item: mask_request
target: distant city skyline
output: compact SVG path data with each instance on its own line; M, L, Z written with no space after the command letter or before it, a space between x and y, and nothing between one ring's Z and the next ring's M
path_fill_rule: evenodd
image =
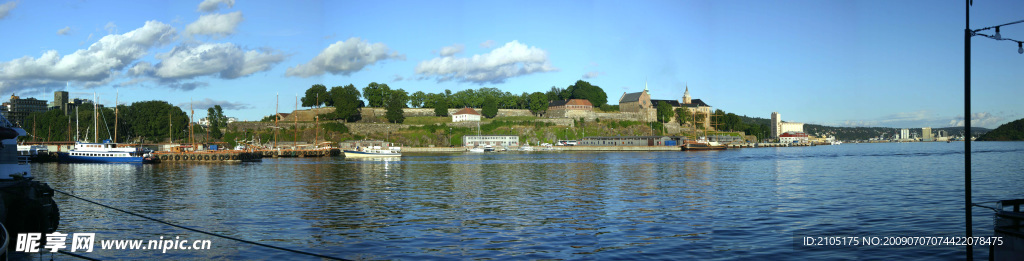
M205 117L205 108L220 104L229 116L252 121L274 113L275 96L279 94L281 112L291 112L296 96L315 84L338 86L352 84L361 89L371 82L386 83L393 88L432 93L492 87L516 94L548 91L552 85L563 88L581 79L603 88L614 105L623 92L640 92L648 85L652 99L681 99L687 85L692 96L729 113L769 119L772 112L782 113L787 121L842 127L859 126L906 128L963 126L963 63L964 3L919 1L714 1L639 1L635 2L573 1L478 2L474 1L299 1L293 2L217 0L195 1L0 1L0 33L6 40L0 55L0 103L13 95L53 101L53 91L68 91L71 98L90 98L95 91L101 104L111 105L117 91L121 103L163 100L187 109L191 99L196 104L197 118ZM991 128L1024 117L1019 98L1024 96L1024 57L1013 43L976 37L972 42L973 126ZM971 10L973 29L1024 19L1024 1L976 1ZM1001 34L1016 39L1024 38L1024 25L1002 27Z

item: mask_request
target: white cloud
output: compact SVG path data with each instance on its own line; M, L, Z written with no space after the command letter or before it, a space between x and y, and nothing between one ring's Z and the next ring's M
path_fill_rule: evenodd
M175 34L175 29L169 25L154 21L147 21L144 26L124 34L104 36L86 49L80 49L63 57L55 50L46 51L40 57L36 58L26 56L6 62L0 62L0 93L7 93L9 89L49 88L58 83L62 84L68 81L80 82L86 86L94 86L107 83L124 68L145 55L150 48L160 46L173 41Z
M1002 121L1004 117L997 116L987 112L981 112L977 113L973 113L971 119L971 123L972 127L994 128L998 127L998 123ZM954 119L949 121L949 127L963 127L965 123L963 116L959 116Z
M216 105L220 105L224 110L239 110L252 108L252 106L248 104L237 102L239 103L220 100L215 100L208 98L204 98L206 99L196 101L180 103L176 105L178 106L187 109L191 106L193 108L197 111L197 115L201 112L204 113L208 108L212 108Z
M143 62L137 64L128 71L130 75L149 75L158 78L162 81L172 81L195 78L200 76L213 75L223 79L232 79L247 76L259 72L269 70L274 65L284 60L285 56L274 50L267 49L261 50L245 50L231 43L220 43L214 44L207 43L196 45L181 45L166 53L157 54L156 58L162 61L153 66Z
M196 21L186 26L184 33L189 36L196 35L210 35L216 37L221 37L233 34L239 23L243 21L242 13L240 11L226 14L211 14L203 15Z
M0 4L0 19L4 19L9 13L10 11L16 7L18 2L16 1L12 1L2 4Z
M517 41L512 41L485 54L475 55L470 58L440 57L420 62L415 69L417 73L426 77L435 77L440 81L457 80L463 82L470 82L479 84L490 83L502 83L509 78L535 73L557 71L557 68L552 67L548 59L547 52L536 47L530 47Z
M353 37L345 41L339 41L331 45L322 51L315 57L307 63L288 68L286 72L287 76L309 77L321 75L325 73L349 75L377 62L392 59L404 60L405 56L392 51L384 43L374 43L372 44L357 37Z
M494 46L495 42L496 41L490 40L486 40L480 44L480 47L484 48L488 48L488 49Z
M183 82L171 81L173 82L163 83L162 85L170 88L185 91L190 91L199 88L209 86L209 84L204 82Z
M452 56L459 53L463 52L465 48L465 46L461 44L454 44L454 45L441 48L440 53L441 56Z
M109 22L104 26L104 28L109 34L113 34L116 33L117 29L117 26L113 21Z
M197 11L206 12L213 12L218 10L220 4L224 4L229 8L233 7L235 0L205 0L198 5Z
M581 77L584 79L589 79L597 77L604 74L604 72L592 71L590 72L588 72Z
M66 35L70 34L71 29L68 25L67 27L60 29L56 32L59 35Z

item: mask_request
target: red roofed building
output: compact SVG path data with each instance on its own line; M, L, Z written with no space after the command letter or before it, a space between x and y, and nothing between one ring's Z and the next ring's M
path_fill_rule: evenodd
M800 132L787 132L780 135L779 139L781 143L792 143L797 142L801 143L805 142L809 142L809 137L806 133Z
M460 110L452 115L453 122L472 121L477 121L477 122L481 120L481 114L473 109L468 107Z
M547 112L547 116L551 118L574 118L583 117L590 118L594 116L583 116L589 112L593 112L593 105L588 100L582 99L572 99L568 100L562 100L550 101Z

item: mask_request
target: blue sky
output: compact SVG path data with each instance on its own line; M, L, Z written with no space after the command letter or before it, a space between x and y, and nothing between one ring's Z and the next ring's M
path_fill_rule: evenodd
M581 78L605 89L613 105L624 92L642 91L646 81L655 99L680 99L687 84L693 97L730 113L767 118L776 110L784 120L838 126L947 127L963 123L963 51L964 3L957 1L400 1L6 1L0 0L0 34L4 43L0 53L0 100L8 100L10 93L52 101L53 91L67 90L75 97L91 98L93 92L99 93L101 103L112 104L117 92L121 103L162 99L185 107L193 99L199 110L217 103L226 108L226 115L253 121L274 112L275 95L280 94L282 112L295 108L294 99L313 84L365 86L374 81L410 91L438 92L491 87L518 94L568 86ZM990 128L1024 117L1019 97L1024 97L1024 59L1013 42L973 38L973 124ZM972 29L1024 19L1024 3L1017 1L976 1L972 9ZM1004 37L1024 39L1023 24L1001 29Z

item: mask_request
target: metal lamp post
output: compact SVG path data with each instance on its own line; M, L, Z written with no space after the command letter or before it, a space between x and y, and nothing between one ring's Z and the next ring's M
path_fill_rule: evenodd
M1024 20L1017 21L1008 23L974 30L970 29L970 7L972 4L972 0L966 0L965 25L965 45L964 60L965 64L964 71L964 113L965 117L964 122L965 132L964 136L965 148L964 158L965 174L964 178L965 200L966 238L972 237L972 207L975 205L972 203L971 172L971 90L971 37L976 36L982 36L999 41L1010 41L1018 43L1018 54L1024 54L1024 41L1001 37L1000 27L1021 23L1024 23ZM969 243L966 247L968 260L973 260L973 248ZM995 35L989 35L978 32L995 29Z

